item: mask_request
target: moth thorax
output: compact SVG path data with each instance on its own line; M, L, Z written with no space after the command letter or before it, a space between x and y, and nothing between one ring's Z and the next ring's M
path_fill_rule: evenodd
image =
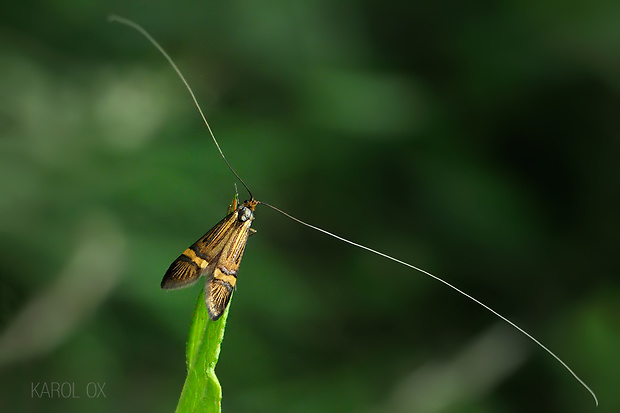
M238 219L240 222L244 222L248 220L253 218L253 212L248 208L242 205L243 206L239 206L238 211L239 212Z

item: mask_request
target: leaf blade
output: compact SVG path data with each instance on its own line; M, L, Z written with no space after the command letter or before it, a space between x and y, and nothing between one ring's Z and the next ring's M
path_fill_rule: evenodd
M194 412L221 413L222 389L215 373L215 368L220 354L230 303L224 314L219 320L214 322L209 319L206 307L204 303L204 291L202 290L198 297L191 323L186 350L187 375L176 410L177 413Z

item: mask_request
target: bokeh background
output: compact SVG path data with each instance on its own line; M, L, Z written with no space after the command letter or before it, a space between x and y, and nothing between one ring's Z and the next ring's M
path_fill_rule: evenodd
M222 162L181 82L157 51L139 33L105 19L112 12L135 20L148 29L173 56L195 90L230 162L253 190L255 196L309 222L429 270L465 290L521 325L557 353L599 394L601 406L549 355L479 306L428 277L300 226L266 207L259 207L242 266L217 372L223 387L225 412L620 412L620 300L618 253L620 194L620 4L616 1L403 2L399 1L155 1L21 1L3 5L0 23L0 410L35 412L173 411L183 383L185 339L199 287L167 293L158 288L162 275L179 253L221 219L234 193L235 180ZM36 394L53 382L74 384L68 398Z

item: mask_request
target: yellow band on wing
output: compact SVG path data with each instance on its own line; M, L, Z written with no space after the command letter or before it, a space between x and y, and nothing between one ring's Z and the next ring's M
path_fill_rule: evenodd
M206 268L208 266L208 262L204 259L200 257L197 256L195 252L192 249L188 248L183 252L183 255L187 256L189 258L197 265L202 269Z

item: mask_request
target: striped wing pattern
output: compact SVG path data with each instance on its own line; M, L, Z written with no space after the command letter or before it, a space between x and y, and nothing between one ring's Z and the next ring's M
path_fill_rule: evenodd
M188 248L170 265L163 278L161 284L161 289L176 289L193 285L203 275L208 277L205 287L205 301L210 318L214 321L220 318L227 306L236 283L237 274L254 218L253 211L258 202L251 200L231 212L202 237Z
M208 266L222 250L231 234L231 231L237 221L238 211L235 210L224 218L203 236L188 248L172 263L162 279L161 286L162 289L176 289L186 287L192 285L197 282L201 275L205 274Z

